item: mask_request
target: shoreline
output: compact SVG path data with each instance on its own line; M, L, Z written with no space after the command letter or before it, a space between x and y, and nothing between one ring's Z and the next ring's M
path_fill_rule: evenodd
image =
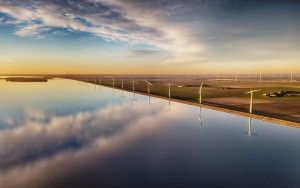
M135 91L136 94L153 97L166 100L194 106L201 107L208 109L214 110L226 113L237 115L239 116L251 118L264 121L278 124L291 127L300 128L300 123L298 122L282 119L277 118L266 115L254 114L253 112L252 114L236 109L230 109L223 105L204 104L200 104L195 102L183 100L181 99L171 98L155 94L150 94L143 92L139 91ZM100 85L92 82L84 81L75 79L70 79L72 80L78 81L91 84L100 86ZM112 86L104 84L101 84L101 86L107 87L109 88L113 88ZM123 91L129 92L133 93L133 91L124 88ZM120 88L115 86L114 89L121 90L123 90ZM69 79L71 78L62 78L65 79Z

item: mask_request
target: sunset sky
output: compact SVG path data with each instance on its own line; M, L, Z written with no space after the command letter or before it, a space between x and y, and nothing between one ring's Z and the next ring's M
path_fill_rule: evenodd
M260 73L286 73L290 70L300 74L300 1L281 0L185 0L59 0L0 0L0 73L130 73Z

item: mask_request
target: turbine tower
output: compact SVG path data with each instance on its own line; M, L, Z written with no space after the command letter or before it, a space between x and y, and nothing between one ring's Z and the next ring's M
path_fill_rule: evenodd
M169 90L169 98L171 98L171 84L169 82L168 86Z
M100 77L98 81L99 83L99 88L101 91L101 81Z
M149 98L148 99L148 103L150 108L150 86L154 85L147 80L144 81L147 83L148 88L147 89Z
M136 101L135 94L135 81L132 81L133 85L132 84L133 95L133 99L131 100Z
M148 88L147 89L149 95L150 93L150 86L154 85L147 80L144 81L147 83Z
M123 82L121 82L122 92L122 97L124 97L123 93L124 89L124 79L120 80Z
M260 73L259 80L261 83L262 79L262 74Z
M132 81L133 84L132 87L133 92L135 93L135 81Z
M290 68L290 83L294 82L293 81L293 74Z
M202 104L202 92L203 82L202 82L199 89L199 103Z
M253 99L253 93L261 90L259 89L257 90L252 90L245 93L246 94L250 94L250 104L249 113L252 113Z

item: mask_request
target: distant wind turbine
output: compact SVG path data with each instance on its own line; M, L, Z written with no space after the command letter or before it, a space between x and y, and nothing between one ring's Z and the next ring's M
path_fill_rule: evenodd
M169 82L168 86L169 90L169 98L171 98L171 84Z
M111 76L109 77L112 79L113 83L112 82L113 89L115 84L115 79Z
M106 78L111 78L113 82L112 81L113 92L114 94L114 89L115 81L114 77L110 76L109 76Z
M144 81L147 83L148 89L147 87L148 91L148 94L150 94L150 86L154 85L147 80Z
M259 89L257 90L252 90L245 93L246 94L250 94L250 104L249 113L252 113L253 99L253 93L261 90Z
M135 81L132 81L133 85L132 84L133 95L133 99L131 100L136 101L135 94Z
M144 81L147 83L148 88L147 89L149 97L148 99L149 105L150 108L150 99L151 101L150 97L151 99L150 94L150 86L154 85L147 80Z
M124 89L124 79L121 80L122 93L122 97L124 97L123 93Z
M262 80L262 74L260 72L259 79L260 83Z
M291 70L291 68L289 72L290 72L290 83L293 83L293 74Z

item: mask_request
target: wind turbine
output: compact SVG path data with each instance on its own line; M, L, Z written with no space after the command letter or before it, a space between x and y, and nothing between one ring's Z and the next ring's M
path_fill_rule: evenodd
M147 80L144 81L147 83L148 88L147 89L149 95L150 93L150 86L152 86L154 85Z
M131 100L136 101L135 94L135 81L132 81L133 85L132 84L133 95L133 99Z
M290 68L290 83L294 82L293 81L293 74Z
M168 111L171 111L171 99L170 101L171 95L171 83L169 83L168 86L169 90L168 91L169 103L169 107Z
M147 80L144 81L147 83L148 89L147 87L148 90L149 101L148 99L149 102L149 108L150 106L150 86L154 85Z
M112 76L111 78L113 82L113 88L114 90L115 80Z
M171 98L171 84L169 82L168 87L169 89L168 94L169 98Z
M259 79L260 83L262 80L262 74L260 72Z
M246 94L250 94L250 104L249 113L252 113L253 99L253 93L261 90L259 89L257 90L251 90L245 93Z
M113 89L113 93L114 93L114 89L115 81L114 77L110 76L107 77L110 78L111 78L113 82L112 85Z
M126 97L123 95L124 85L124 79L122 79L121 82L122 91L122 95L120 95L124 98Z
M199 103L202 104L202 94L203 82L202 82L199 88Z

